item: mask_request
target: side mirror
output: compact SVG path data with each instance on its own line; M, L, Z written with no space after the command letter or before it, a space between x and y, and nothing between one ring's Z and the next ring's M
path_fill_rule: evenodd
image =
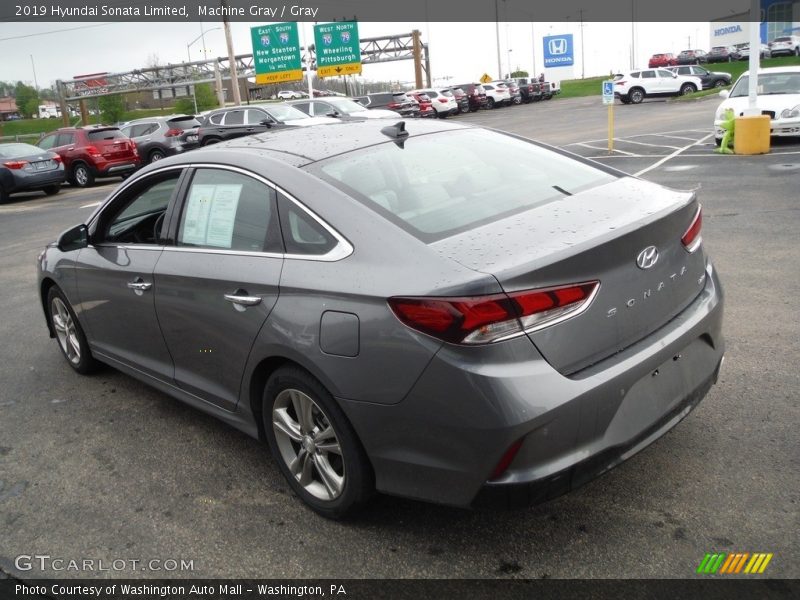
M262 125L268 127L266 128L271 128L272 126L272 121L269 119L264 118L260 123Z
M719 94L718 94L720 98L726 99L729 97L730 93L730 91L726 89L722 89L724 90L720 90Z
M673 78L677 78L678 77L677 73L675 73L673 72L672 76Z
M335 118L340 116L340 112L334 110L329 112L324 116Z
M57 247L63 252L71 251L87 247L89 245L88 228L84 223L71 228L61 233L58 238L57 243Z

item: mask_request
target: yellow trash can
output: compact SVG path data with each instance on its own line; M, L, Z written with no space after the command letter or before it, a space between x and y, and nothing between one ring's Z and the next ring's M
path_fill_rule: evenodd
M734 145L734 154L750 155L763 154L770 152L770 141L771 121L769 115L737 116L735 122Z

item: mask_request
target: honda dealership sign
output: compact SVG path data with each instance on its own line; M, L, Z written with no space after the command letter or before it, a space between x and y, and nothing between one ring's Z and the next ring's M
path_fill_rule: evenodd
M562 35L545 36L543 39L543 45L544 67L549 68L572 66L574 63L574 55L573 34L564 34Z

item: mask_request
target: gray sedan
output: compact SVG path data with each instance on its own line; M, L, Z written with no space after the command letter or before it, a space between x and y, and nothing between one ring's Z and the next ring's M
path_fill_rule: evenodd
M6 143L0 145L0 204L8 202L12 193L40 190L44 191L47 195L56 195L60 190L60 186L65 180L65 171L62 159L58 154L24 143Z
M524 139L490 130L425 121L391 123L379 120L275 131L219 144L152 164L125 181L85 223L66 231L38 257L39 291L49 331L72 369L87 374L104 362L268 443L278 466L297 495L321 515L340 518L368 500L374 491L459 506L510 505L539 502L573 489L643 449L687 416L715 382L723 359L722 293L716 273L703 248L701 210L694 193L670 190Z

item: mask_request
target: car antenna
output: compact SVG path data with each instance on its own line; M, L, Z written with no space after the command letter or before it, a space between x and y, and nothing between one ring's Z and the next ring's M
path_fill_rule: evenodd
M380 132L387 136L395 139L395 143L402 149L404 146L405 139L410 135L405 128L405 121L398 121L396 124L382 128Z

